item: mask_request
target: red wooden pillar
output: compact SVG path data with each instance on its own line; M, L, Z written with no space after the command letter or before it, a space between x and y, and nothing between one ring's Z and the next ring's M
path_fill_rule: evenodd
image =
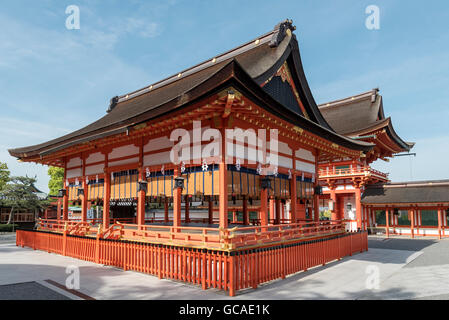
M138 193L137 214L137 222L138 226L146 225L145 224L145 212L146 194L145 190L139 190ZM144 172L143 168L139 168L139 173L138 180L143 182L144 180Z
M415 216L415 210L409 210L411 223L411 238L414 238L414 234L415 222L414 220Z
M357 185L355 194L356 208L356 213L357 225L357 229L362 229L362 215L361 196L361 190L359 186L358 187Z
M388 239L389 236L389 231L390 221L389 210L387 207L386 212L386 235Z
M61 204L61 199L59 198L57 202L57 220L59 221L61 218L61 208L62 202ZM46 215L46 218L47 220L48 218ZM47 211L46 210L46 214L47 215Z
M290 223L296 223L297 197L297 186L296 179L297 181L296 174L294 173L292 173L292 177L290 182L291 184L291 194L290 211L290 215L291 219ZM295 161L294 157L293 159L293 163ZM293 153L295 152L293 149Z
M318 159L320 154L320 150L316 149L315 150L315 155L314 153L315 159L315 173L313 177L314 181L312 193L313 197L314 221L318 222L319 220L319 216L320 212L319 205L319 195L315 193L315 188L319 186L318 180L319 176L319 172Z
M271 220L275 220L275 201L274 197L270 197L269 202L269 216L268 223L271 223Z
M319 220L319 200L318 195L314 195L313 198L313 205L314 221L318 222Z
M63 189L66 189L65 193L63 197L63 218L61 218L65 221L68 220L68 193L67 186ZM64 187L66 184L67 174L66 161L65 159L64 181ZM58 213L59 215L59 212Z
M174 189L173 194L173 225L175 228L181 226L181 206L182 188L178 187ZM176 167L174 170L174 176L177 177L179 176L179 168ZM179 230L175 229L175 233Z
M185 195L185 222L188 223L190 222L189 207L189 195Z
M245 225L249 225L249 217L248 213L247 200L245 195L243 195L242 203L243 219L243 224Z
M419 229L422 223L422 214L421 209L417 209L416 213L417 223L416 222L417 230L417 235L419 235Z
M333 210L331 210L331 220L339 220L339 216L337 210L337 197L336 195L335 188L330 188L330 199L333 203Z
M438 238L441 239L441 230L442 218L441 220L442 213L440 209L437 211L438 217Z
M82 186L83 190L82 201L82 205L81 220L82 222L86 222L87 220L87 214L88 190L88 186L86 182L86 178L84 177L83 176Z
M167 223L169 222L169 205L168 198L166 197L164 197L164 222Z
M219 227L222 229L227 229L228 227L228 184L227 179L226 148L226 140L225 131L224 128L221 132L221 159L219 165Z
M260 217L261 226L265 226L268 225L268 189L261 189L260 211ZM264 228L263 231L267 229L265 228Z
M104 175L104 189L103 210L103 228L106 228L105 229L109 227L110 215L110 190L111 192L110 185L110 173L106 171Z
M213 224L213 197L211 196L209 197L208 206L208 222L209 224Z
M285 220L286 219L285 214L285 204L281 202L281 222L282 224Z
M281 215L280 217L281 209L281 200L279 199L278 198L275 202L275 224L277 225L281 224L280 223Z

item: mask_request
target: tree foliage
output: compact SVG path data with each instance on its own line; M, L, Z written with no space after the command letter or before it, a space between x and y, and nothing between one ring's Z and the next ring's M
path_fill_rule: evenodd
M50 195L57 195L59 191L59 190L63 188L64 170L64 168L50 166L48 170L48 174L50 178L48 185L50 191L49 192Z
M50 205L50 201L40 199L35 192L36 190L34 185L37 179L21 176L11 177L9 181L0 192L0 205L2 206L11 208L8 224L11 223L14 212L20 210L34 211L44 209Z
M10 178L10 172L6 163L4 163L0 162L0 189L1 191L8 182Z

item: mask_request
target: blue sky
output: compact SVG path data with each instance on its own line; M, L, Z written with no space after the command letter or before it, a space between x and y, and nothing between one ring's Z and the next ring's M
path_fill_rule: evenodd
M296 27L305 72L317 103L346 97L378 87L383 96L386 115L391 116L397 133L407 141L414 141L417 157L397 157L387 163L380 160L374 164L375 168L389 173L392 181L399 181L449 178L449 120L449 1L350 0L342 1L226 1L60 1L17 1L4 3L0 12L0 120L0 161L8 163L13 175L38 175L38 187L48 192L46 166L19 163L7 153L7 149L40 143L80 128L104 115L111 97L135 90L257 37L273 28L275 24L287 18L292 19ZM380 30L368 30L365 26L365 8L372 4L380 7ZM80 30L68 30L65 26L67 5L77 5L80 9Z

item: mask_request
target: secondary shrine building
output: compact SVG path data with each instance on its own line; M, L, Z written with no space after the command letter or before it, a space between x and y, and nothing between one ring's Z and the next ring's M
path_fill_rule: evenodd
M332 220L344 220L348 230L366 230L371 226L375 225L375 219L370 218L368 211L362 204L362 195L368 186L375 184L389 182L388 174L379 171L372 168L370 164L379 159L386 161L398 153L410 151L414 143L406 142L401 139L394 130L391 118L385 116L382 97L377 88L367 92L343 99L321 104L319 108L326 121L340 134L356 140L374 144L374 147L357 159L353 158L337 159L319 163L319 180L324 189L321 198L322 207L327 207L331 212Z
M237 290L249 287L318 265L367 249L366 231L346 232L342 216L335 215L332 221L319 221L320 169L340 161L355 164L380 156L385 149L379 149L372 140L354 139L333 129L317 106L307 83L292 22L288 20L279 24L271 31L238 47L141 89L112 98L105 115L82 129L38 145L9 150L10 154L23 161L65 168L64 188L60 192L62 212L56 219L42 219L36 232L20 231L16 243L70 256L203 285L203 289L218 287L234 295ZM80 219L68 219L69 206L81 206ZM390 145L396 143L387 133L374 138ZM94 207L97 216L89 218L87 210Z

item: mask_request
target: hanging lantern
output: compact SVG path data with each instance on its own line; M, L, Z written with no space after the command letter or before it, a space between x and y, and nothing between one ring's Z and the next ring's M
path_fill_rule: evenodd
M317 195L321 195L323 194L323 190L322 186L318 185L319 186L315 186L314 189L314 194Z
M64 197L65 195L66 197L66 189L59 189L58 196L60 198Z
M146 193L147 191L147 182L145 181L139 181L138 184L138 192L143 191Z
M174 179L174 188L179 188L184 189L184 178L182 177L177 177L175 178Z
M271 179L267 176L266 176L261 179L260 178L261 184L261 188L265 190L266 189L272 189L271 184Z

